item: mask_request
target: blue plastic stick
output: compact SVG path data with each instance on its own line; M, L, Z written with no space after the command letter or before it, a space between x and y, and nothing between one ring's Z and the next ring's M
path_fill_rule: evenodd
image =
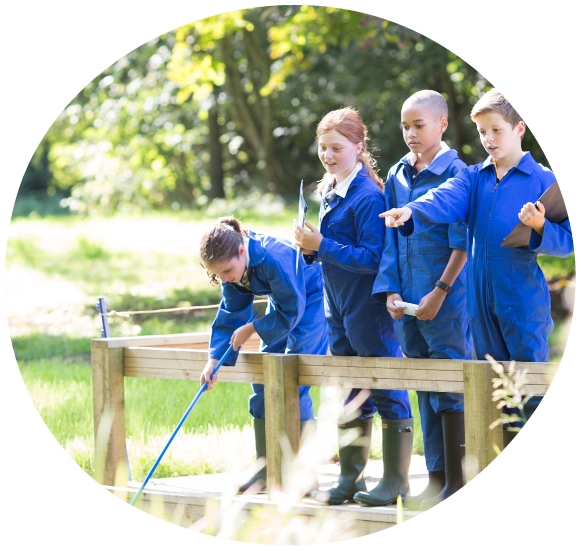
M187 418L200 397L204 392L208 385L207 380L201 387L190 405L184 414L155 463L153 465L138 491L133 498L130 504L133 505L138 498L166 452L177 433ZM213 370L211 377L215 375L224 362L232 351L233 347L231 343L227 350ZM255 311L248 322L251 323L256 317L258 313Z

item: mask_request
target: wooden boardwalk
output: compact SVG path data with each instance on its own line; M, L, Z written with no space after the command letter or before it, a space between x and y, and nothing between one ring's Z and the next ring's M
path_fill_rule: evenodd
M136 506L181 526L192 527L212 507L214 517L235 515L243 523L258 505L271 512L286 506L299 517L320 523L322 516L335 522L334 540L351 538L373 533L395 525L398 519L396 507L368 508L357 505L321 506L316 501L306 499L291 503L276 491L282 484L283 456L280 435L284 436L294 453L298 450L300 435L298 385L417 390L464 393L465 402L466 478L468 483L496 458L503 445L501 425L490 429L490 424L498 418L498 411L492 399L494 372L488 361L393 358L374 358L304 355L260 354L256 350L257 342L256 338L245 345L235 366L222 366L219 381L246 383L255 382L265 384L266 434L268 475L266 495L234 496L235 483L227 483L228 476L215 478L209 487L200 488L201 478L150 480ZM130 501L142 484L127 481L124 381L126 377L197 380L207 360L208 333L98 339L92 341L93 396L96 470L101 474L99 481L122 499ZM522 393L545 395L559 364L516 362L515 369L528 371ZM334 484L333 473L318 472L321 489ZM367 470L368 488L372 489L381 474ZM421 482L423 462L419 472L411 471L411 482ZM405 511L402 521L406 521L421 513ZM412 487L412 494L417 494L422 488Z
M232 495L233 489L251 475L250 470L245 472L151 479L144 490L136 506L145 511L184 528L197 529L201 524L196 525L208 512L213 504L220 502L224 516L237 517L238 522L244 522L249 514L257 508L273 512L282 507L281 501L271 501L265 493L250 496ZM312 498L307 497L291 506L291 513L306 522L320 522L323 517L334 526L336 540L349 539L374 533L397 525L397 510L395 505L380 507L364 507L353 503L336 506L323 506ZM423 456L413 455L409 477L412 496L420 493L427 483L428 477ZM338 480L339 466L334 464L321 465L318 470L319 487L322 491L329 488ZM369 462L364 474L368 489L372 489L379 481L382 475L382 460L374 460ZM140 482L134 481L124 488L109 486L109 490L119 497L129 502L140 487ZM422 513L404 510L403 517L404 522Z

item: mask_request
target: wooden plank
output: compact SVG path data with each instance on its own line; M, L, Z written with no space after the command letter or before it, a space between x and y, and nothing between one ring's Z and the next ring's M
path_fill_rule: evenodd
M296 355L273 354L265 354L264 361L265 410L267 473L267 491L270 498L277 488L283 488L284 481L282 472L283 454L280 440L281 434L286 437L291 448L294 453L298 452L300 436L300 417L298 391L298 359Z
M181 345L190 343L192 344L209 343L209 332L194 332L192 333L171 334L163 335L140 336L130 337L113 337L109 338L93 339L92 342L97 343L106 343L106 348L123 348L133 346L163 346L175 344Z
M210 332L194 332L189 333L158 335L127 337L115 337L96 339L92 340L99 346L103 346L107 348L146 347L172 347L181 348L191 346L197 349L207 349L209 342ZM258 351L260 339L257 335L253 335L242 348L249 351Z
M503 431L502 426L498 426L491 430L489 426L498 416L496 405L492 400L493 385L492 380L496 375L489 363L484 364L478 362L464 362L464 395L466 450L465 472L467 483L471 480L497 457L495 446L501 451L503 447Z
M300 371L306 368L319 366L325 368L335 368L339 367L350 368L367 368L416 369L463 372L463 360L441 359L426 359L404 358L378 357L339 356L321 355L306 355L302 354L298 356L299 368Z
M360 378L383 379L395 379L444 381L463 382L463 372L459 370L451 371L415 369L411 368L385 368L381 367L371 368L358 368L354 369L349 367L335 366L333 369L333 376L344 378L355 377ZM299 366L299 377L310 376L316 377L319 376L329 377L328 368L321 366Z
M280 508L280 502L267 500L260 496L235 496L229 501L224 501L224 496L211 493L182 491L171 488L167 490L145 489L135 507L147 513L184 528L189 528L207 514L209 502L217 506L222 501L222 509L228 512L227 506L231 508L227 516L229 519L236 518L236 523L241 526L253 518L258 518L266 513L265 519ZM314 533L320 532L321 523L325 522L327 529L332 528L335 541L350 540L398 525L396 506L366 508L358 505L324 506L304 501L290 505L288 512L294 518L299 519L304 527ZM106 487L112 494L129 503L135 493L135 488ZM422 513L403 509L402 521L406 521Z
M203 369L207 362L206 357L202 360L187 361L185 360L168 360L158 359L129 357L124 359L124 366L126 370L129 368L153 368L161 370L167 369L176 370L182 370ZM234 372L257 373L262 374L263 368L261 364L244 362L242 361L233 366L223 365L219 371L220 375L226 372Z
M171 361L175 360L198 361L207 361L207 353L202 351L195 350L151 347L128 347L124 349L124 358L146 358L166 360ZM240 352L237 362L251 362L257 364L262 365L262 360L263 354L255 352Z
M465 390L463 382L441 381L407 380L403 379L378 379L351 377L345 377L341 378L328 376L309 377L299 376L299 384L306 386L333 386L337 385L346 388L375 389L412 390L419 390L439 392L452 392L461 393Z
M201 370L190 369L192 370L152 369L138 367L140 368L126 368L125 373L127 377L164 379L183 380L198 380L200 376ZM256 373L225 372L224 374L220 369L219 376L219 382L256 383L263 384L263 375Z
M124 389L123 356L123 348L108 348L98 345L92 346L91 353L93 396L93 405L96 479L103 484L128 484L127 460L125 424Z
M522 391L524 395L530 394L534 395L541 396L545 395L550 385L548 384L541 384L537 385L523 385Z

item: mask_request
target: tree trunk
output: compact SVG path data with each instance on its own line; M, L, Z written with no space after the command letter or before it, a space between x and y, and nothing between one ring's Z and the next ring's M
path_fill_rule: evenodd
M222 145L220 142L220 126L218 121L219 115L218 106L216 100L217 93L213 93L214 100L208 114L209 136L210 164L210 177L211 187L207 195L209 200L225 197L224 184L224 173L223 166Z

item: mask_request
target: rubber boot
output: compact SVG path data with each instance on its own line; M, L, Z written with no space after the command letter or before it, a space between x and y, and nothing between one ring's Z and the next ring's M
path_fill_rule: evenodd
M428 484L422 492L416 496L407 496L403 502L404 507L411 510L420 510L421 503L424 499L436 496L445 486L445 472L443 471L428 471Z
M264 461L266 461L266 444L265 419L254 418L254 428L255 438L256 454L257 460L261 458ZM251 486L256 485L257 493L264 491L266 484L266 465L259 470L245 483L240 486L237 493L243 493L248 490Z
M444 487L438 494L433 497L424 499L420 506L421 510L426 510L440 503L464 486L464 480L463 465L465 454L465 443L464 412L444 412L442 415L442 421L444 450L445 470L445 483Z
M337 484L327 491L320 492L314 497L321 503L331 505L339 505L347 501L352 503L354 494L360 491L366 491L366 485L363 476L363 472L368 460L370 448L373 418L366 419L356 419L339 426L339 430L359 428L361 433L354 443L339 448L340 474Z
M368 492L358 491L353 498L355 502L365 506L383 506L397 502L398 495L407 496L410 488L408 476L413 448L413 418L401 420L394 420L382 419L383 476L375 488Z

